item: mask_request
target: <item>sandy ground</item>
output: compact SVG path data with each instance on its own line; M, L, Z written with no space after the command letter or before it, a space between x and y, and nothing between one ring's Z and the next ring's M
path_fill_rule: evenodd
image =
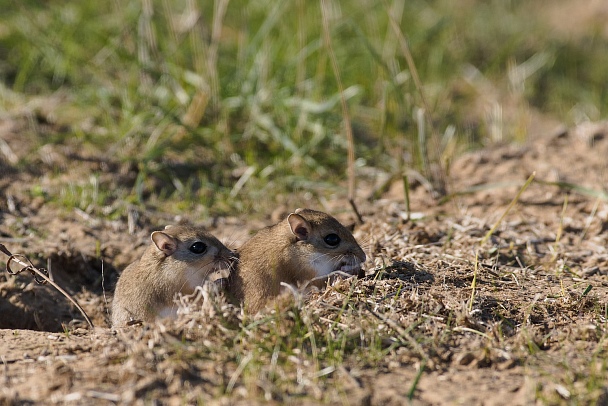
M240 354L215 354L212 346L228 338L234 341L239 329L214 331L217 314L205 320L208 335L192 334L192 316L185 315L179 321L112 332L108 326L111 292L121 269L141 254L151 230L171 215L161 213L142 215L132 234L128 224L101 220L79 212L67 215L24 192L22 186L40 173L15 170L9 163L2 163L0 189L8 199L0 208L0 242L12 251L26 254L37 265L50 267L55 281L75 296L96 325L90 330L77 310L51 286L35 284L30 275L9 276L0 273L0 400L5 404L42 403L150 403L154 400L169 404L195 403L244 404L274 400L302 404L404 404L411 396L413 404L526 404L562 402L575 399L606 399L605 365L598 361L605 353L608 256L606 248L608 216L605 193L608 146L608 123L588 123L572 129L557 128L522 145L498 145L462 156L451 167L448 185L454 197L440 205L419 185L412 182L412 216L424 216L418 221L407 220L401 180L396 181L380 200L359 200L365 223L355 228L355 235L368 253L367 278L345 282L357 296L349 299L360 306L374 304L369 314L381 314L388 339L408 329L420 344L391 347L383 360L360 362L352 357L315 386L303 386L298 394L255 388L237 374ZM208 227L237 247L251 231L271 221L248 223L234 218L217 220ZM303 307L321 323L337 313L326 305L341 291L339 287L312 299ZM499 219L531 173L536 178L499 225L484 249L479 250L481 239ZM327 203L344 223L353 223L353 216L341 201ZM476 282L474 305L468 308L473 278ZM474 267L475 253L479 253L479 270ZM380 273L382 263L393 265ZM96 165L88 158L81 165ZM53 151L59 161L63 151Z

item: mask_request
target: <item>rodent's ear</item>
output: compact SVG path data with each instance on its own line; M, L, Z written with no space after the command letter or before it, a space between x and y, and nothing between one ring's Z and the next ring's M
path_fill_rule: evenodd
M178 244L176 240L171 236L161 231L156 231L151 234L151 238L153 242L159 250L163 252L167 257L173 254L178 249Z
M291 213L287 218L288 223L290 227L292 233L296 236L298 240L304 241L307 240L311 232L311 226L309 222L300 215L295 213Z

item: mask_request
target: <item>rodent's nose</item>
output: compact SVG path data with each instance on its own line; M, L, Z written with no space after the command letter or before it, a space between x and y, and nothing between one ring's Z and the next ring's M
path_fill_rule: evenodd
M361 263L365 262L366 258L366 254L364 252L360 247L357 251L358 252L353 253L356 258L360 260Z

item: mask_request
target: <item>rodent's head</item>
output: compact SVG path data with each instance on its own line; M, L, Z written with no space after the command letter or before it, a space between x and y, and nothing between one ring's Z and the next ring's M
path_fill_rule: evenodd
M300 261L309 266L315 273L314 277L323 277L335 271L339 271L355 275L361 270L361 264L367 259L365 254L349 230L328 214L313 210L300 208L288 216L286 221L295 240L296 254L301 256Z
M200 284L213 272L230 269L236 257L235 253L227 248L215 237L200 227L186 226L168 226L162 231L156 231L151 234L151 239L156 249L156 256L168 272L183 272L189 288L193 289Z

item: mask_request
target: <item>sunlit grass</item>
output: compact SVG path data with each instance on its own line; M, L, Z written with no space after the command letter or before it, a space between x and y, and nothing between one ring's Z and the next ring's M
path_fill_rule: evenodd
M320 4L300 1L231 1L199 2L146 0L139 2L55 2L51 4L7 1L0 23L0 79L7 90L1 93L0 108L9 116L34 97L63 96L53 109L38 114L66 129L57 135L39 136L39 143L73 143L102 152L106 159L134 166L137 176L126 192L143 205L156 195L206 206L211 214L234 211L262 211L276 194L306 191L314 198L333 193L345 194L347 148L338 88L324 41ZM587 35L555 36L539 8L522 2L426 2L397 0L392 2L361 1L354 3L327 2L330 34L353 125L358 166L372 166L396 175L404 167L421 168L424 164L418 121L422 103L388 17L389 13L399 24L417 66L435 128L442 139L428 153L445 168L458 152L497 140L526 140L531 109L570 123L605 117L608 100L607 39L591 27Z

